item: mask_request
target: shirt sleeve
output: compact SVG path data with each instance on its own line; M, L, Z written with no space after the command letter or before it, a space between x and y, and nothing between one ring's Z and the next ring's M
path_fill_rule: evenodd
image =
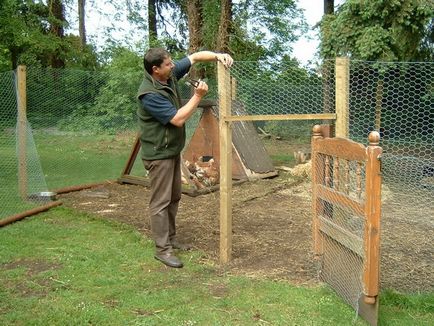
M154 118L164 125L168 124L172 118L176 115L177 111L175 107L168 99L163 96L159 94L153 93L147 93L140 99L144 107Z
M189 71L191 67L191 63L189 58L188 57L184 57L184 58L176 62L175 63L175 67L173 71L173 73L177 80L178 80L185 76Z

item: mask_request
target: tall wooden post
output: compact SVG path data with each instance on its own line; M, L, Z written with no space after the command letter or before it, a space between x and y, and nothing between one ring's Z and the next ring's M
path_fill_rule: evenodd
M324 178L324 159L320 157L318 150L318 141L323 139L322 131L322 127L319 125L314 125L311 143L312 159L311 158L312 169L312 204L313 222L312 220L313 251L317 258L323 254L323 244L322 239L319 228L319 216L323 215L324 209L324 205L322 201L317 194L317 188L319 184L323 184Z
M22 199L25 200L27 199L27 170L26 155L27 123L27 106L26 83L26 66L21 65L17 67L16 79L17 81L17 104L18 108L17 127L18 149L18 180L19 192Z
M336 59L335 76L336 80L335 83L336 91L335 89L336 117L336 124L335 133L336 137L349 138L349 89L350 85L349 78L350 63L349 58L345 57L341 57Z
M219 121L220 143L220 262L224 264L231 260L232 248L232 139L231 122L226 120L231 114L231 83L229 71L220 61L218 64L218 83L219 105Z
M380 229L381 207L381 165L380 161L382 150L379 146L380 136L378 132L374 131L369 134L369 145L367 149L366 180L365 224L364 237L364 246L365 250L363 282L364 286L365 303L370 304L375 304L379 290L379 271L380 249Z

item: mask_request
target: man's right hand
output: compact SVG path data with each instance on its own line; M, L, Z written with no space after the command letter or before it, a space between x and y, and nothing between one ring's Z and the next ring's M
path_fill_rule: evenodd
M197 87L196 86L194 94L200 97L201 98L206 95L206 94L208 91L208 85L203 81L199 81Z

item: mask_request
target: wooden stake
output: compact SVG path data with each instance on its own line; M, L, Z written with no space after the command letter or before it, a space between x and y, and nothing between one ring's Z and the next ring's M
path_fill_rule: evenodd
M218 82L219 104L220 154L220 262L224 264L231 260L232 248L232 162L232 141L231 122L226 120L231 114L231 84L229 71L225 68L223 64L218 62Z
M26 83L26 66L21 65L17 67L17 93L18 115L17 127L18 139L18 181L19 191L20 195L23 200L27 200L27 175L26 150L27 128L27 106Z

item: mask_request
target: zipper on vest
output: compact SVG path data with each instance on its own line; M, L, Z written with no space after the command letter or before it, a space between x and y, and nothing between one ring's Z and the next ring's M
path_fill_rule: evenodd
M165 130L165 148L168 148L168 135L169 131L167 127Z

